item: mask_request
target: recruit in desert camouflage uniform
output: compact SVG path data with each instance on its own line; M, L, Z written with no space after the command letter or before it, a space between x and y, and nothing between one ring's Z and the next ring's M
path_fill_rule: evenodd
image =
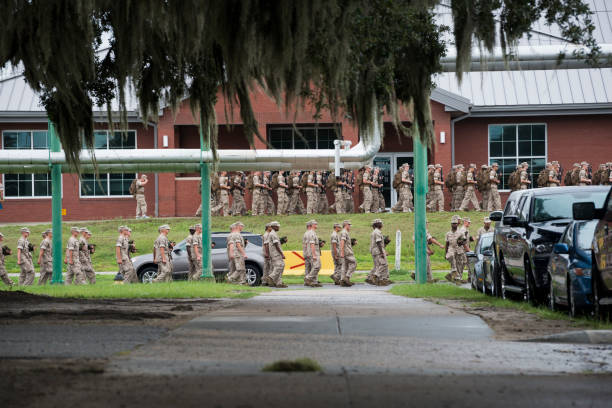
M48 229L42 233L43 238L40 245L39 255L38 259L38 263L40 266L40 274L39 278L38 285L43 285L49 281L52 277L53 269L52 230Z

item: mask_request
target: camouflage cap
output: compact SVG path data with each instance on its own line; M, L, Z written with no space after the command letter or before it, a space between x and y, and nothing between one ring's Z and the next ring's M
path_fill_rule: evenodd
M269 223L270 227L280 227L280 223L277 221L273 221Z
M232 229L236 228L237 224L238 223L233 223L228 227L231 229Z
M472 163L470 163L469 166L469 168L476 168L477 167L476 164Z
M583 161L579 164L582 166L586 166L584 165L588 166L589 164L588 162L584 161Z
M485 169L489 167L488 166L487 164L482 164L481 167L481 169Z
M93 235L92 232L87 229L85 229L85 233L89 235Z
M162 225L158 228L158 231L166 230L170 230L170 226L166 224Z
M553 165L559 165L559 162L555 160L551 162Z
M491 223L491 219L488 217L484 217L484 223Z
M382 220L377 218L378 219L374 219L372 222L372 225L379 224L383 224L383 221Z
M127 229L127 227L122 225L118 227L118 232L122 232L123 230Z
M579 163L575 163L574 162L573 167L580 167L580 164Z
M340 223L334 223L333 226L333 228L340 228L342 227Z
M126 228L125 228L127 231L131 233L132 231L132 229L126 226Z
M464 217L463 216L462 221L465 222L471 223L471 221L469 217Z
M451 224L458 224L460 222L461 218L457 215L453 215L451 218Z
M310 227L311 225L311 221L310 220L305 223L306 227Z
M241 222L239 221L235 224L238 226L244 227L245 225Z
M77 227L71 227L70 229L71 233L74 232L81 232L81 228Z
M433 169L436 167L432 164L430 164L429 166L428 164L428 169Z
M87 230L87 228L85 227L81 227L80 229L79 227L79 232L86 232Z
M266 229L270 227L271 225L271 223L266 223L264 227Z
M438 164L435 165L435 168L442 168L443 166L442 165L438 163Z
M200 229L202 228L201 224L196 224L192 227L194 227L194 229Z
M353 224L349 221L351 220L344 220L342 224L344 225L342 226L347 225L351 225Z
M527 162L523 162L519 165L524 166L528 166L528 163ZM547 165L550 165L550 163L547 163Z
M315 220L313 219L309 221L310 225L318 225L318 222Z
M24 227L20 229L20 232L23 233L30 233L30 232L29 228L25 227Z
M54 232L51 230L53 229L46 229L44 232L46 234Z
M44 230L41 234L42 237L45 238L47 234L46 230L45 232Z

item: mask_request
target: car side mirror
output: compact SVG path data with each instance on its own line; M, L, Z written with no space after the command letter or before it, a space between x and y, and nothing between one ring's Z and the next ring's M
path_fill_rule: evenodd
M553 252L556 254L568 254L569 252L569 248L567 244L563 243L558 243L553 245Z
M590 220L594 219L596 215L595 206L593 202L576 202L578 203L573 203L572 207L573 215L574 220Z
M503 216L503 212L501 211L494 211L490 213L489 217L491 221L497 222L501 221Z
M514 215L511 215L503 217L503 221L504 225L513 226L517 226L518 220L518 216Z
M490 249L486 249L488 250L484 250L482 253L483 256L492 257L493 255L493 251Z

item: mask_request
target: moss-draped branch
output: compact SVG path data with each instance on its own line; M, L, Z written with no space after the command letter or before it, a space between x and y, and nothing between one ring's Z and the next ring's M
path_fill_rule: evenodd
M262 86L280 104L299 106L307 102L319 109L348 113L363 131L373 126L371 113L374 108L390 112L398 124L398 104L410 104L425 141L430 142L433 136L429 100L433 75L440 71L439 61L447 45L441 40L444 28L436 24L432 10L441 3L451 8L454 21L454 42L458 52L457 69L459 73L467 67L474 42L491 51L496 39L507 50L540 18L557 25L568 42L586 44L594 52L584 57L595 59L597 51L589 9L581 0L180 0L0 0L0 64L23 65L26 81L38 92L51 120L56 123L62 144L71 163L76 166L81 145L93 146L93 106L110 106L111 100L118 100L125 121L126 93L133 89L138 99L143 120L156 120L159 107L164 104L176 108L183 98L189 97L193 111L198 115L214 150L216 142L214 105L220 88L231 108L238 106L248 140L259 137L256 120L249 101L249 93L254 85ZM111 37L109 50L97 52L105 35Z

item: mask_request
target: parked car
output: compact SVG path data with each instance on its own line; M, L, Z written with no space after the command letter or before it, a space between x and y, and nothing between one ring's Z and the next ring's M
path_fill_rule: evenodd
M492 295L496 295L496 283L493 269L494 257L493 245L494 233L489 232L481 234L473 252L468 252L466 255L468 259L468 268L470 272L472 288Z
M582 202L574 205L574 218L582 220L588 220L593 219L597 220L591 247L593 255L592 266L592 277L593 309L595 317L605 320L611 319L612 306L612 190L611 188L601 209L596 202Z
M250 286L257 286L261 284L261 279L263 272L264 260L262 250L263 241L261 235L245 232L241 232L247 241L245 251L247 255L246 266L247 281ZM229 269L226 239L230 232L214 232L210 234L213 247L211 251L212 258L212 262L215 278L222 279L227 273ZM151 282L157 275L157 266L153 261L153 253L136 256L132 260L140 281L144 283ZM173 279L180 280L187 279L189 269L185 241L183 240L177 244L174 248L172 256L173 260Z
M495 273L499 278L501 296L505 298L512 294L522 295L523 299L531 303L536 303L549 295L549 284L548 263L554 244L558 242L566 227L573 219L573 202L594 202L596 206L602 206L609 189L607 186L571 186L533 189L516 191L510 194L503 212L494 212L490 214L491 220L496 222L494 242L495 260Z
M559 242L554 245L548 267L550 279L550 288L548 302L551 310L555 310L559 304L567 306L570 316L574 317L582 312L590 311L593 305L592 278L592 257L591 246L597 220L589 221L573 221L568 225Z

